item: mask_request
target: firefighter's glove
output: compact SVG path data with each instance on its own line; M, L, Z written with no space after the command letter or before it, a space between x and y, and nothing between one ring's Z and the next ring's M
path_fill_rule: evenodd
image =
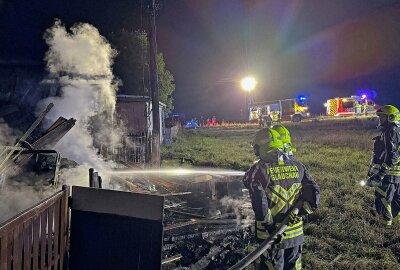
M256 220L256 225L255 223L256 231L256 238L261 240L265 240L269 234L269 232L272 232L274 228L272 217L272 216L269 212L262 221Z
M296 224L297 224L302 221L302 217L296 214L292 211L289 215L289 221L288 226L292 226Z

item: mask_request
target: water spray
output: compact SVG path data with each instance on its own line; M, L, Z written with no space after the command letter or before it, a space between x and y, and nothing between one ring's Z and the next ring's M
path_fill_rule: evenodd
M205 175L203 174L222 176L243 176L245 172L241 171L232 170L210 169L204 169L198 168L196 169L158 169L136 170L115 170L107 171L107 173L115 175L139 175L158 174L171 175L176 176L199 175Z

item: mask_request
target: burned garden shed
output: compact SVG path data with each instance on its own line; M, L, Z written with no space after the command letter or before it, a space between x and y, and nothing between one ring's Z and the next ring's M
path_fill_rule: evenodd
M143 165L149 161L151 152L150 140L153 128L152 117L152 107L150 97L146 96L128 95L118 95L116 101L116 118L115 122L116 126L122 127L122 134L121 141L117 144L112 146L103 144L100 147L100 153L108 159L128 165ZM160 102L159 104L160 116L160 128L161 132L160 141L162 144L165 131L165 123L166 105Z

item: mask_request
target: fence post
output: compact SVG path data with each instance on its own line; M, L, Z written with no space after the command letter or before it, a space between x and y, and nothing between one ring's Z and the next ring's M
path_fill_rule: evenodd
M69 186L63 184L62 189L65 193L62 198L61 200L60 223L60 265L59 265L61 270L68 269L68 265L69 237L69 205L68 205L70 190Z
M95 169L91 168L89 170L89 187L93 187L94 181L94 170Z

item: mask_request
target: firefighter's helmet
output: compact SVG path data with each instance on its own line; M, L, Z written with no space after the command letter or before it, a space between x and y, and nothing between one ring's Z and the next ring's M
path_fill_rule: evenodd
M271 128L266 128L259 130L256 134L255 139L253 143L253 145L256 155L263 159L277 151L278 149L283 150L283 144L280 136L279 133Z
M277 131L279 134L284 147L284 152L287 153L294 154L292 153L297 151L296 150L292 145L290 133L288 129L282 125L280 124L273 126L273 130Z
M385 105L381 107L376 113L379 117L381 115L385 115L389 118L387 118L390 123L399 121L400 119L400 112L395 106L391 105Z

